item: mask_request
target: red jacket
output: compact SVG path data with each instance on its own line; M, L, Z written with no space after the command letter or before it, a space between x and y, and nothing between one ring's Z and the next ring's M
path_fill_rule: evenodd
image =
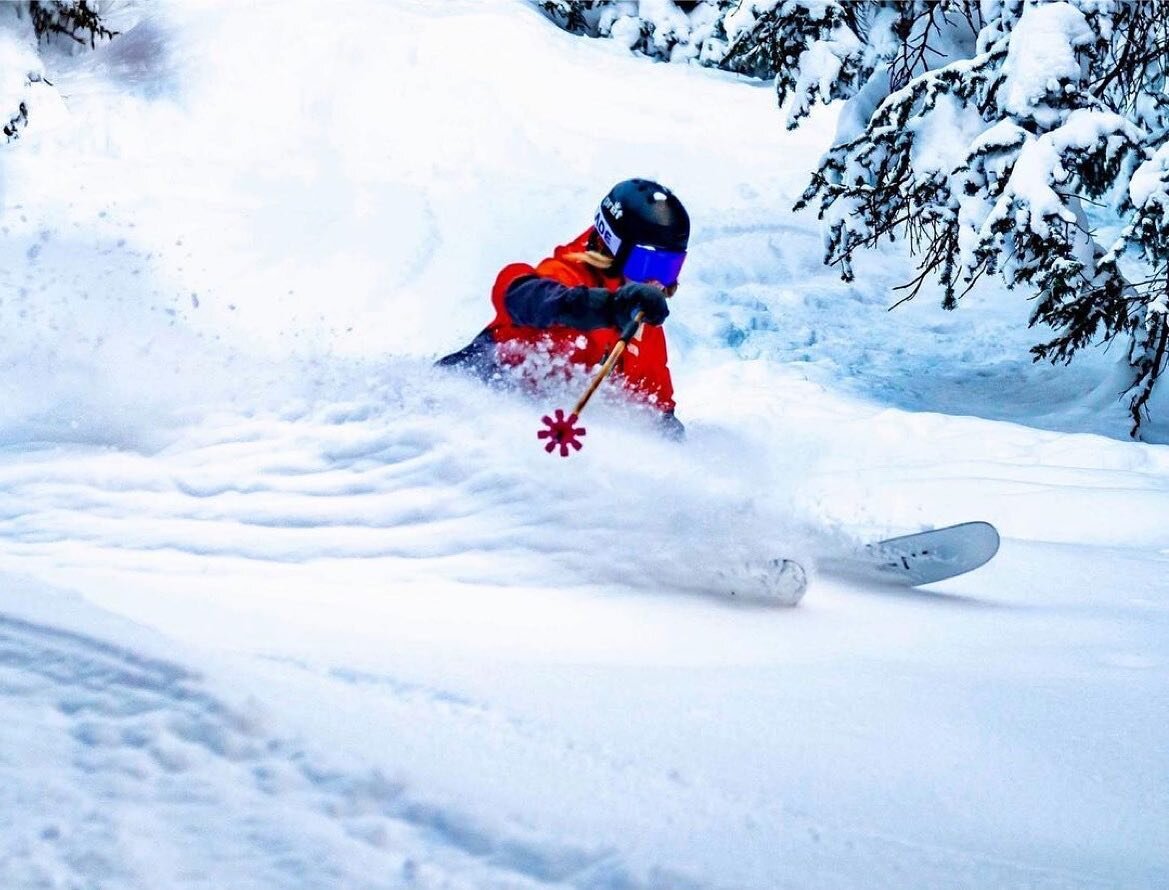
M615 328L580 329L561 324L541 328L514 323L508 311L506 297L509 288L519 280L534 276L553 280L568 287L604 288L611 292L616 291L624 281L569 256L586 250L590 229L570 243L555 248L553 255L533 267L524 263L510 264L499 273L492 291L492 300L496 315L485 331L496 344L496 360L503 366L517 366L536 350L547 350L552 356L562 356L572 363L590 369L599 367L619 339L620 332ZM675 406L664 332L660 326L643 324L618 360L613 373L623 379L633 393L665 413L673 412Z

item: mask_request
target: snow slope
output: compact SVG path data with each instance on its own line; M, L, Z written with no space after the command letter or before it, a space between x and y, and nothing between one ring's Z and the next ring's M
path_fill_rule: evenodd
M1159 887L1169 882L1169 682L1169 447L1128 442L1107 354L1058 370L1029 364L1025 300L990 289L949 314L925 298L887 313L908 261L898 249L872 257L849 286L821 265L816 220L788 211L834 126L830 112L787 134L769 88L708 71L649 63L558 31L520 1L157 4L119 9L123 37L91 54L58 58L27 134L3 154L0 535L0 887ZM607 185L628 175L658 176L684 197L696 225L691 259L667 329L687 444L658 441L642 418L605 393L589 408L587 448L568 462L544 456L533 436L541 413L579 390L529 400L432 369L432 357L464 344L487 319L487 284L506 261L535 258L584 228ZM729 598L722 575L777 554L813 561L855 541L974 518L995 522L1005 537L999 558L977 573L918 592L872 588L821 575L795 611Z

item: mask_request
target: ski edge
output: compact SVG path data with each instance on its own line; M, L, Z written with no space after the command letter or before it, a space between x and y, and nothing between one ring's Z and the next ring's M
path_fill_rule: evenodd
M997 554L1001 545L1001 537L996 527L991 523L983 520L974 520L898 536L873 542L863 546L856 555L827 557L816 560L816 570L825 574L900 587L918 587L943 581L969 573L987 565ZM897 546L921 537L937 533L951 532L963 528L978 528L988 544L986 555L956 571L930 580L916 581L906 574L908 566L903 563L905 571L897 570L889 560L894 557L890 551L895 551Z

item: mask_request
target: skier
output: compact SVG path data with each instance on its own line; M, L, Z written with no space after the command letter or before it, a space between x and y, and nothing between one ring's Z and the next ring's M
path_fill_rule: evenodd
M600 365L620 338L621 330L641 311L644 320L615 366L614 375L623 381L632 398L658 410L663 431L676 439L685 435L682 423L675 416L675 403L662 324L670 313L666 298L675 295L688 244L690 220L680 200L667 188L650 180L632 179L617 183L602 200L590 228L535 266L513 262L499 273L491 294L495 317L468 346L438 361L441 366L468 368L486 379L497 379L502 370L515 368L536 355L590 369Z

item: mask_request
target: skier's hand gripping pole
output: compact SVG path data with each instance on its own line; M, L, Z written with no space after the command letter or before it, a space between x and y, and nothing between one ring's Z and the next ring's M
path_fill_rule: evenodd
M550 454L558 448L561 457L569 456L571 448L579 452L583 446L579 440L587 433L585 428L576 426L579 416L595 392L611 372L640 326L644 318L644 312L638 311L621 332L620 338L591 382L568 416L565 416L563 409L556 409L553 416L545 415L542 419L546 427L537 433L538 439L546 439L545 451Z

